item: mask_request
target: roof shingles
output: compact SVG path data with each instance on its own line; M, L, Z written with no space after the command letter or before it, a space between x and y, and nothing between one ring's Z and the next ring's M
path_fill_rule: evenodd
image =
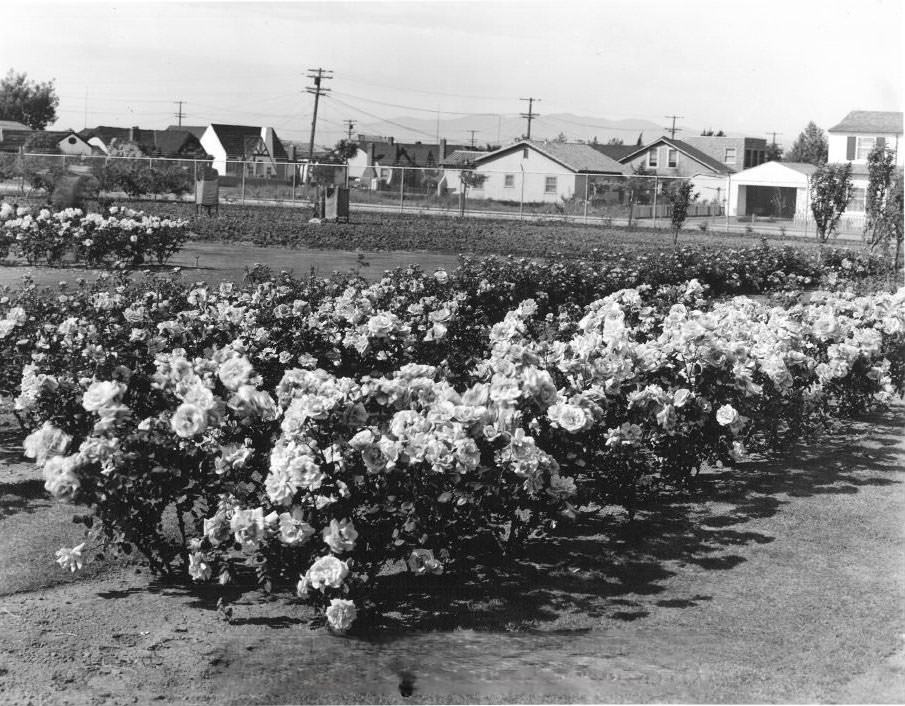
M840 123L829 129L829 132L870 133L903 135L903 113L894 111L867 111L855 110L847 114Z

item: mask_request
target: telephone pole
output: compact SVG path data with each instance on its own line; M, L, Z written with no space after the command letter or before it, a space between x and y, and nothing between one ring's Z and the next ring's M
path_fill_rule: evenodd
M470 142L471 147L474 148L475 146L475 134L480 131L476 130L466 130L467 133L468 131L471 135Z
M347 127L347 138L350 142L352 139L352 135L355 125L355 121L349 119L344 121Z
M182 107L185 101L180 100L178 101L174 101L178 106L178 111L173 115L178 118L178 126L182 127L182 121L183 117L187 117L185 113L183 112Z
M782 135L782 133L774 131L765 133L772 136L772 144L775 148L776 144L776 136L778 135Z
M520 98L521 101L528 101L529 105L528 113L521 113L520 116L527 119L527 133L526 138L530 140L531 136L531 123L534 118L539 117L539 114L533 112L533 103L541 100L537 98L530 97L528 98Z
M309 73L307 77L313 80L314 85L306 87L306 92L315 96L308 154L309 163L313 161L314 144L315 138L317 113L319 98L331 90L321 87L322 80L328 80L333 78L332 71L321 68L315 69L308 69Z
M672 119L672 124L671 128L663 128L670 130L671 135L671 139L674 139L676 131L681 131L681 128L676 128L676 123L677 119L681 119L685 116L671 115L670 115L664 117Z

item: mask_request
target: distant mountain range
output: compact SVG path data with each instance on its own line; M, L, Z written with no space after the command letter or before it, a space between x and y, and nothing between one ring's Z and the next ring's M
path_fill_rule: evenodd
M441 116L439 121L435 118L401 116L379 121L357 123L352 136L360 134L378 137L393 137L398 141L436 143L438 138L445 138L449 144L485 146L489 144L504 145L524 135L527 129L527 120L517 115L475 115L458 118L446 119ZM605 143L614 138L622 140L624 144L635 144L640 137L645 144L669 132L663 125L642 119L628 119L616 120L583 116L566 113L539 116L532 121L531 139L554 139L562 133L569 142L596 140ZM318 144L333 144L346 135L325 125L318 128ZM676 137L681 139L682 135L699 135L703 129L682 126Z

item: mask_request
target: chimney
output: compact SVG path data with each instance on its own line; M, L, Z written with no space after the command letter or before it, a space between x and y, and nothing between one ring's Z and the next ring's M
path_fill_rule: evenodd
M371 142L368 145L369 161L368 163L371 167L376 161L376 147L375 143Z
M296 145L292 144L290 145L289 154L289 158L291 162L296 162L297 160L296 149Z
M440 140L439 153L440 161L444 160L447 156L447 142L446 138L441 138Z
M390 136L389 138L388 136L388 142L390 145L394 145L395 144L394 137Z
M140 128L138 126L134 126L129 129L129 140L133 142L137 141L138 136Z

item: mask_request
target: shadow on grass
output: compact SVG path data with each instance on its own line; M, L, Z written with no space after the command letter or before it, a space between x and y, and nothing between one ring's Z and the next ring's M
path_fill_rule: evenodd
M370 595L377 609L356 628L364 637L383 641L408 632L465 629L480 631L521 632L564 630L587 624L587 618L636 622L658 609L684 609L706 603L712 597L704 594L685 596L668 593L668 579L691 568L703 572L730 571L745 561L744 547L774 542L774 536L742 527L749 521L773 516L793 497L856 493L863 486L885 486L902 483L888 474L901 470L901 437L905 408L898 408L854 422L845 436L815 440L784 459L744 463L733 469L714 469L698 475L695 489L662 494L657 502L641 509L630 522L621 514L599 514L561 525L560 534L530 543L519 556L476 561L460 575L414 576L406 571L379 576ZM254 602L254 586L195 586L188 588L157 583L146 588L100 594L104 598L118 598L140 589L192 596L195 607L216 611L219 597L232 604ZM233 622L281 628L304 621L293 618L235 618ZM857 435L869 432L869 447L858 442Z
M0 519L22 512L31 513L47 507L51 504L43 481L38 479L31 479L8 483L0 483Z

